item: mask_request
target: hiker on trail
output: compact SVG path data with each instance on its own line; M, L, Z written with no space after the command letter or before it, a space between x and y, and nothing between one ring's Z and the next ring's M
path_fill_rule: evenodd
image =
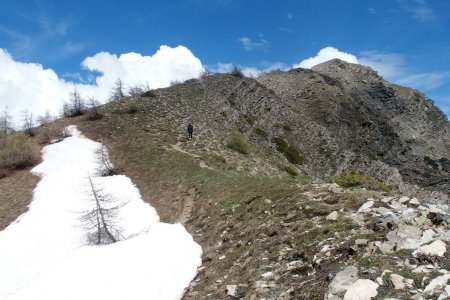
M193 136L193 125L189 123L188 127L187 128L189 136L189 138L192 138Z

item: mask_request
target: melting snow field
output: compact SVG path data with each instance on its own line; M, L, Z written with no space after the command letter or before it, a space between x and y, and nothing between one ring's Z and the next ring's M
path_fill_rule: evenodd
M74 126L69 126L71 136L58 143L46 146L43 151L43 162L31 171L42 178L34 191L34 195L28 211L0 233L0 299L47 299L109 299L144 299L148 300L163 299L179 299L183 296L185 289L194 278L201 263L201 248L182 225L161 223L155 209L142 201L139 191L128 177L121 175L106 177L98 177L99 164L96 158L96 151L102 145L84 137ZM85 231L80 225L81 212L92 209L89 188L89 175L96 186L100 186L103 191L128 203L120 209L118 225L123 229L124 240L105 246L88 246Z

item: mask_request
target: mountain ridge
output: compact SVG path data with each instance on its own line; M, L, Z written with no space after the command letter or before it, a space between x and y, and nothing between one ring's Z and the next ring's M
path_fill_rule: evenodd
M411 275L411 264L435 263L436 268L450 269L444 258L415 257L412 253L416 248L401 249L406 242L402 235L405 227L414 233L414 247L424 244L415 240L421 234L433 229L433 238L447 242L445 233L448 227L449 122L427 97L416 91L390 84L368 68L339 61L332 61L308 70L272 71L255 79L226 74L205 76L135 96L129 96L98 107L103 117L92 120L86 115L61 119L37 129L36 138L52 126L60 128L74 123L87 137L106 144L117 172L129 176L141 192L143 200L155 207L163 222L182 223L203 248L203 263L198 275L185 294L184 299L323 299L325 294L330 299L341 299L341 292L334 294L334 277L349 266L357 266L358 277L374 281L388 269L415 280L415 289L425 289L423 275ZM393 291L390 281L385 280L378 290L380 297L408 297L417 293L412 290ZM26 204L19 204L20 210L15 211L14 204L7 207L11 221L23 211ZM348 178L363 180L354 187L344 188L332 182L347 183ZM0 182L0 190L14 188L4 177ZM187 133L187 123L194 124L194 137L189 139ZM14 195L6 194L5 203L17 203ZM13 185L21 185L18 178Z

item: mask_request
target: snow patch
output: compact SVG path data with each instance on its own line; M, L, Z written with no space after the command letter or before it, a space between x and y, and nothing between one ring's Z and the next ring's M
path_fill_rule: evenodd
M0 299L110 299L181 299L187 286L196 275L197 269L201 264L201 248L182 225L161 223L155 209L142 201L139 191L127 176L119 175L99 178L96 151L102 145L85 137L73 126L69 126L71 136L58 143L47 146L43 149L43 162L31 171L42 178L34 191L34 195L28 211L0 233ZM124 240L105 246L88 246L86 240L85 233L80 224L80 214L92 207L89 194L89 175L97 186L113 197L128 204L121 208L117 223L123 230Z

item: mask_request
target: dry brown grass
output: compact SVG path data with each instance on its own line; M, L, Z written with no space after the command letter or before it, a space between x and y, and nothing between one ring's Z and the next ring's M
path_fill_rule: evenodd
M8 177L0 179L0 230L2 230L28 210L28 206L32 199L33 191L40 178L30 173L30 169L16 171Z

